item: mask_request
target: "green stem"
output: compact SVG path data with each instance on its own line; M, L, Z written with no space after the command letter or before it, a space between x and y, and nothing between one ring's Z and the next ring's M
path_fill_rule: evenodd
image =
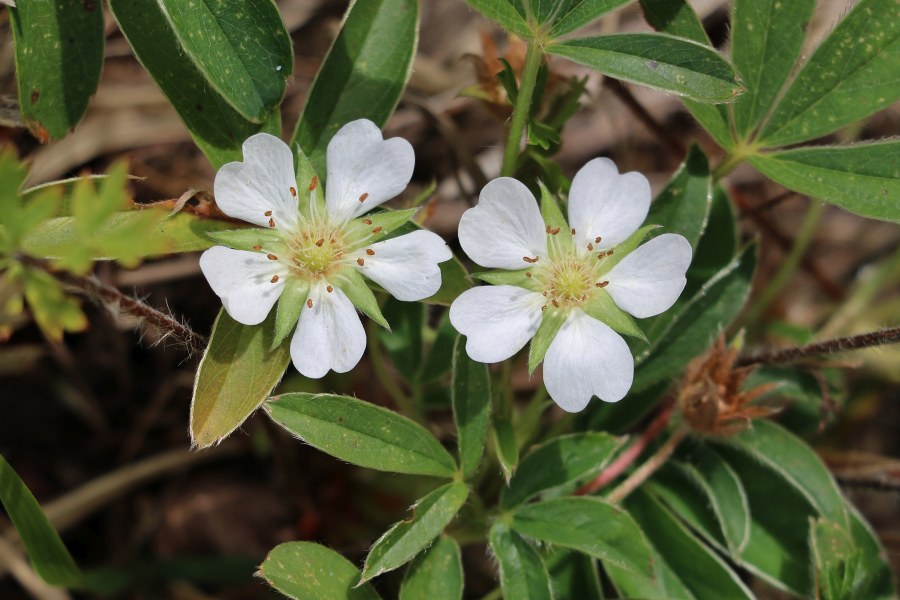
M729 174L744 160L744 156L737 154L728 154L712 173L713 181L717 182Z
M810 205L799 232L789 253L785 258L777 272L767 285L742 321L742 326L750 326L756 324L773 301L777 298L796 270L812 241L823 212L824 204L813 200Z
M536 40L532 39L528 43L524 67L511 121L501 172L501 176L510 176L514 174L524 128L527 122L530 111L537 76L543 55L541 48Z

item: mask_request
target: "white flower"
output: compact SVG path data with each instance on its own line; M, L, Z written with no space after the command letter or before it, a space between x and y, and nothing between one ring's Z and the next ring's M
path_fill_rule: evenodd
M638 230L650 208L650 188L645 176L633 172L620 175L613 161L603 158L591 160L575 175L569 195L567 227L552 197L542 213L529 189L513 178L499 178L484 186L477 206L465 212L459 226L459 241L470 258L481 266L509 271L482 274L481 278L501 285L473 288L460 295L451 306L450 319L455 328L467 337L466 351L473 360L489 363L506 360L533 338L530 363L533 369L543 357L543 378L549 394L563 409L572 412L581 411L594 395L610 403L624 398L633 381L634 361L626 342L616 331L641 335L628 314L640 318L654 316L670 308L683 290L692 252L689 242L681 235L663 234L636 248L649 228Z
M440 236L423 230L388 239L381 238L408 219L400 211L363 215L398 194L407 186L413 172L414 154L411 145L400 137L384 140L378 127L369 120L358 120L341 127L327 148L327 186L324 203L319 196L318 180L297 184L291 148L274 136L263 133L252 136L243 143L243 161L223 165L215 179L215 200L224 214L263 227L214 235L216 239L243 250L218 245L202 253L199 266L231 317L246 326L262 323L281 295L285 295L277 310L293 316L297 324L290 346L292 360L299 373L318 379L330 371L347 372L357 364L365 350L366 336L353 302L371 314L373 298L359 277L360 272L402 301L422 300L437 292L442 282L438 264L453 256Z

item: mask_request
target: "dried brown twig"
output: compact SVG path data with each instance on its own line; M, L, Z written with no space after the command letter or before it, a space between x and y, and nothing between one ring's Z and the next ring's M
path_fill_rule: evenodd
M746 366L760 364L781 364L794 362L808 358L888 344L900 343L900 327L895 327L873 332L827 340L798 347L761 352L738 358L735 366Z

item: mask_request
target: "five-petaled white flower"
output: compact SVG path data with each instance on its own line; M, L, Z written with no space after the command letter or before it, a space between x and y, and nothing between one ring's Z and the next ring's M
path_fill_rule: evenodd
M400 300L415 301L434 295L442 285L439 264L453 256L441 237L424 229L385 240L384 236L406 220L398 220L399 212L364 214L400 193L408 184L414 168L414 149L401 137L384 140L378 127L369 120L356 120L342 127L329 143L326 156L327 180L323 203L316 178L297 186L292 152L286 144L274 136L260 132L243 142L243 161L224 164L215 177L215 198L220 209L227 215L261 227L213 237L240 250L217 245L205 251L200 260L201 269L231 318L245 325L262 323L280 296L279 319L283 310L297 324L290 346L292 361L299 372L308 377L320 378L330 370L346 373L358 363L365 349L366 335L353 303L372 314L372 297L359 276L360 272Z
M567 412L581 411L594 395L610 403L623 399L633 382L634 362L628 345L616 331L641 335L628 314L643 319L670 309L684 288L692 251L688 240L677 234L663 234L636 248L649 228L638 229L648 215L651 188L645 176L635 172L620 174L612 161L602 158L590 161L575 175L568 199L568 228L553 199L548 198L558 218L546 223L532 193L518 180L503 177L488 183L480 194L479 204L465 212L459 226L460 245L473 261L486 268L512 270L517 273L487 273L481 278L501 285L476 287L465 292L450 306L450 322L467 338L466 351L473 360L489 363L505 360L515 354L532 338L532 368L543 358L543 377L548 393Z

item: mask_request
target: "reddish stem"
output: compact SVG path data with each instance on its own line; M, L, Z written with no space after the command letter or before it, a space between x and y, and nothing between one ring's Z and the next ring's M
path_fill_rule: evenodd
M574 495L588 495L593 493L617 478L638 458L650 443L664 430L672 416L675 407L674 403L670 403L660 411L637 440L624 451L605 469L593 480L584 485L574 492Z

